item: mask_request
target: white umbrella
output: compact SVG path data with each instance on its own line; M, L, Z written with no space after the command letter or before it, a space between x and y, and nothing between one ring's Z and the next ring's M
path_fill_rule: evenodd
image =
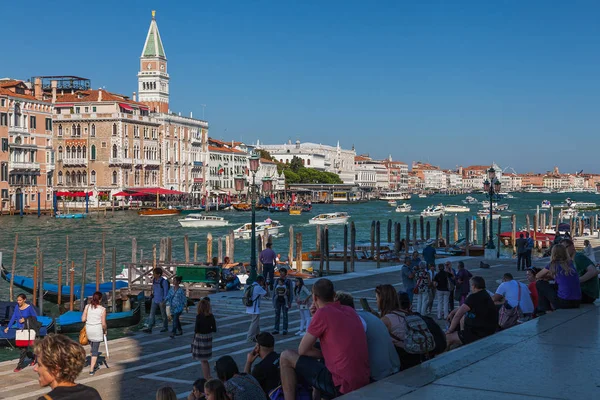
M105 346L106 354L106 358L110 358L109 352L107 338L105 333L103 336Z

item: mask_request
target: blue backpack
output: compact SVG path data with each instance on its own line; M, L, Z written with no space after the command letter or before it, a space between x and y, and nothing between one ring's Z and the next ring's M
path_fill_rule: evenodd
M311 390L299 384L298 384L296 388L296 400L312 400L312 394ZM285 400L283 390L281 385L278 386L269 393L269 400Z

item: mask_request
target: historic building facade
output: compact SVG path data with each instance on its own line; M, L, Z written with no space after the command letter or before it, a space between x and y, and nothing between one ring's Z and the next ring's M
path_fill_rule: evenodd
M0 210L21 210L21 203L24 208L37 209L38 201L41 209L52 208L52 183L54 164L52 129L52 105L40 96L36 97L31 83L25 83L19 80L0 80Z

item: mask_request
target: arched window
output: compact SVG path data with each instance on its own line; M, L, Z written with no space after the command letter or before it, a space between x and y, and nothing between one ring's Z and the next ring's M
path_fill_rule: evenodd
M58 159L60 162L63 158L63 150L62 146L59 146L58 151Z
M66 185L70 185L71 183L71 176L69 172L67 171L65 175L65 177Z
M81 134L81 127L79 123L77 126L77 132L76 136L79 136L80 138Z
M112 184L115 185L117 184L117 172L115 171L113 171L112 176Z
M112 156L113 158L117 158L118 156L118 151L117 146L118 145L114 144L112 150Z
M94 145L92 145L91 150L91 160L95 160L96 158L96 146Z
M96 173L93 169L91 172L91 182L89 183L93 184L96 184Z
M128 158L128 149L126 146L123 151L124 157L124 158Z
M77 184L79 187L82 183L82 181L81 172L77 172Z
M307 165L310 165L310 159L307 159Z
M112 131L112 135L115 136L117 135L117 126L115 122L113 125Z
M83 146L82 151L82 158L86 159L87 157L86 146Z
M96 131L95 124L92 124L91 129L91 137L95 137L96 135Z
M58 184L61 185L63 184L63 175L62 171L59 171L58 174Z
M58 130L58 136L62 136L63 134L63 132L62 125L59 125Z
M71 157L71 149L68 145L66 148L66 159L70 159Z
M74 136L76 135L76 128L74 123L71 128L71 135Z
M80 159L81 157L81 148L79 145L77 148L76 157L73 158L77 158Z

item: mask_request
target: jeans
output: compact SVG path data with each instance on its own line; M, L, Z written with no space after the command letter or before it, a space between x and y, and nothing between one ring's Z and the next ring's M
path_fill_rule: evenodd
M270 292L271 291L273 290L274 280L274 264L270 264L266 263L268 264L263 264L263 275L265 279L265 281L269 287Z
M437 290L437 296L436 294L437 302L437 318L440 319L442 318L442 314L444 319L448 317L448 313L449 313L448 309L450 292L448 291Z
M173 313L172 316L173 321L172 332L174 334L178 332L182 333L182 328L180 320L181 312L177 312L179 313Z
M151 307L150 314L147 325L148 325L148 329L152 329L155 323L155 316L157 308L160 308L161 315L163 323L163 329L168 331L168 321L166 313L166 304L164 301L159 303L152 301Z
M454 290L450 290L449 295L448 303L449 311L450 312L454 310Z
M417 306L416 307L416 312L422 315L426 315L426 311L427 305L429 301L429 291L425 291L427 292L417 294L416 297Z
M413 289L414 291L414 287L407 287L406 289L406 293L407 293L411 304L412 304L414 295Z
M300 309L299 311L301 319L300 327L299 330L304 332L307 330L310 323L311 318L309 309Z
M529 268L531 267L532 257L532 249L528 249L526 252L526 267Z
M252 318L251 319L251 323L248 330L247 336L247 340L250 341L255 342L256 334L257 336L260 332L260 314L251 314Z
M27 365L26 361L24 361L28 358L32 360L36 360L34 355L29 347L22 347L20 350L20 355L19 360L17 366L18 369L22 369L26 367Z
M288 307L286 302L281 302L277 301L275 304L275 320L274 331L279 331L280 320L280 316L283 311L283 332L287 332L288 328Z
M524 270L527 264L527 253L518 253L517 270Z

